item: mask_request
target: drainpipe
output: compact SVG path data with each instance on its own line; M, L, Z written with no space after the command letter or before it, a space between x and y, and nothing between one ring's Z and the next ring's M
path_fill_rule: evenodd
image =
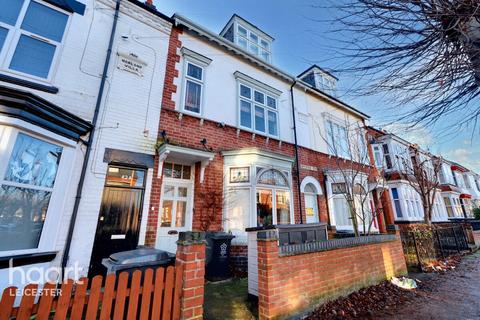
M296 121L295 108L294 99L294 95L293 91L294 87L297 82L295 79L294 81L290 88L291 101L292 111L293 122L294 140L295 155L295 159L297 170L296 169L297 184L298 200L300 212L300 224L303 224L302 201L301 194L300 169L299 160L298 143L297 136Z
M118 20L121 0L117 0L115 10L113 22L107 53L105 60L101 81L97 98L92 123L92 128L86 145L86 149L79 182L77 188L74 206L70 222L65 246L61 264L62 270L62 275L64 272L68 261L72 239L78 213L79 206L82 196L85 178L94 138L94 135L102 100L109 67L112 49Z

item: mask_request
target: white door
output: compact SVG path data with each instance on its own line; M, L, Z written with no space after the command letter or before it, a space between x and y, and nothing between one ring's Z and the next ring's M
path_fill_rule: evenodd
M306 193L304 194L305 198L306 218L306 223L318 223L319 221L318 214L318 210L317 195L312 193Z
M192 224L193 181L193 175L190 171L190 167L170 163L166 163L165 166L162 187L162 192L160 214L160 220L158 223L158 230L156 244L156 248L174 253L176 252L176 243L180 231L190 231Z
M343 195L335 195L333 198L333 203L334 209L333 207L335 221L335 225L338 230L353 230L352 227L353 226L350 213L349 207L345 198Z

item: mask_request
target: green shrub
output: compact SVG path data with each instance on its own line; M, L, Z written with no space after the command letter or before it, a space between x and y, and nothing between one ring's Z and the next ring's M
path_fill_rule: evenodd
M473 212L475 219L480 220L480 208L475 208L473 211Z

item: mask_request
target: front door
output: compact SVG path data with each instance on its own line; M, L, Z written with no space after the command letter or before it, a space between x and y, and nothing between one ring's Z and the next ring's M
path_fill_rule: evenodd
M178 239L178 233L182 231L187 231L191 230L192 218L192 211L194 175L191 166L167 162L164 164L164 168L161 203L161 217L159 225L156 244L156 248L175 253L176 251L176 242Z
M319 216L318 211L317 194L313 193L305 193L305 198L306 218L306 223L318 223L319 220L318 217Z
M102 200L90 265L89 276L91 277L100 274L105 274L106 270L102 263L102 259L107 258L114 253L122 251L132 250L137 247L140 227L141 212L143 205L143 198L145 178L145 170L133 168L114 166L109 166Z

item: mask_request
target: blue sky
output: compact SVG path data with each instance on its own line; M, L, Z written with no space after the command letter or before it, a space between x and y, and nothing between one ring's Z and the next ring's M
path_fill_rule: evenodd
M325 5L329 2L322 0L204 0L155 0L156 8L169 16L176 12L215 32L219 32L235 12L275 38L273 46L273 64L293 75L300 73L314 63L326 68L336 69L341 63L339 56L336 52L339 43L333 37L332 31L334 27L328 21L338 13L333 9L319 8L312 7L312 4ZM347 74L335 74L340 79L339 86L341 93L341 99L349 103L368 114L372 117L371 124L378 127L384 127L390 124L390 129L404 138L414 143L418 143L433 152L460 163L480 173L480 143L477 131L472 135L471 129L466 128L462 131L444 130L445 126L455 123L455 118L446 119L434 127L420 127L414 130L410 129L406 130L404 124L397 123L391 124L392 120L395 116L390 109L386 112L386 102L380 97L356 97L349 95L349 89L358 81L362 81L357 75Z

